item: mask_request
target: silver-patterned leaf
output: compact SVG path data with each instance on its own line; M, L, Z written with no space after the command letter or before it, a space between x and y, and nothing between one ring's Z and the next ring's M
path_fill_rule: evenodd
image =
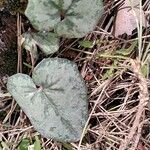
M25 33L23 34L22 35L22 46L27 50L31 52L29 53L31 53L33 58L37 59L38 57L38 52L36 42L33 38L33 36L29 33Z
M62 4L62 9L65 10L67 10L71 5L73 0L60 0L60 3L62 3L61 6Z
M40 30L49 31L53 29L56 24L60 21L60 16L58 7L57 7L59 3L59 0L28 0L28 3L27 8L25 12L25 14L28 18L35 29Z
M56 34L49 32L36 32L38 33L33 33L33 37L36 42L36 43L38 46L46 55L54 53L57 51L58 51L59 47L59 39Z
M68 38L80 38L84 36L88 33L92 31L95 27L103 12L103 5L102 0L74 0L68 10L66 14L66 15L65 19L58 23L55 29L57 34L60 36Z
M23 36L23 47L27 50L31 51L31 52L36 58L37 54L37 45L46 55L54 53L57 51L58 51L59 47L59 39L56 35L56 34L49 32L44 32L40 31L42 32L32 33L24 33Z
M29 19L32 25L38 30L50 31L50 30L54 29L56 33L60 36L68 38L80 38L84 36L88 33L92 31L95 27L103 12L103 4L102 0L52 0L29 0L29 4L28 5L25 13L26 15Z
M9 91L24 111L37 131L39 131L44 137L48 138L52 138L61 141L78 141L82 133L83 128L85 125L87 118L87 93L84 81L81 76L75 63L70 62L69 60L58 58L47 58L37 65L38 66L34 69L32 79L28 75L22 74L18 74L11 76L8 80L7 87Z

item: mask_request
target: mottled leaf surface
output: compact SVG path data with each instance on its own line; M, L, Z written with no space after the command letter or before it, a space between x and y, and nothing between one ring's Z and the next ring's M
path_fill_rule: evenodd
M56 24L60 21L60 16L57 5L58 7L59 0L28 0L28 4L27 9L26 8L25 14L29 19L31 23L34 27L35 28L38 30L43 30L48 31L53 29Z
M33 38L33 36L29 33L24 33L22 36L22 46L27 50L31 52L33 58L38 58L38 54L36 42Z
M87 93L84 81L81 76L76 65L68 60L59 58L47 58L37 65L33 72L32 79L28 75L22 74L18 74L11 76L8 80L7 87L9 91L24 111L37 131L41 133L44 137L48 138L52 138L61 141L79 141L82 131L87 119Z
M25 13L33 25L37 30L42 30L49 31L53 29L54 29L56 33L60 36L68 38L80 38L84 36L95 28L96 25L103 12L103 5L102 0L51 0L29 0L29 2Z
M47 55L55 52L58 51L59 47L59 39L56 35L56 34L49 32L44 32L40 31L42 32L32 33L24 33L23 36L23 47L27 50L32 51L30 52L34 55L33 56L37 57L37 46Z
M58 35L61 36L68 38L79 38L84 36L95 28L96 25L102 14L103 10L103 5L102 0L74 0L68 10L66 14L66 15L65 19L58 23L56 28L55 29Z

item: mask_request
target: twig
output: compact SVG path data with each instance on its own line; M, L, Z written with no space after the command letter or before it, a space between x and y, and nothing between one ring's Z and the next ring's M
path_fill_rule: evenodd
M19 13L17 15L17 43L18 49L17 47L18 51L18 59L17 70L18 74L20 72L22 72L22 54L21 41L21 17Z

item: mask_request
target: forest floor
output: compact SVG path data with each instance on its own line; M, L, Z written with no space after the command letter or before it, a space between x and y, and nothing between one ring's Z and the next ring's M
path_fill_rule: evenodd
M58 56L56 57L66 58L73 61L77 64L81 74L85 81L88 88L89 114L89 117L85 128L86 132L79 142L73 143L62 143L41 137L34 129L29 120L14 100L9 95L6 88L7 77L17 71L19 67L23 68L23 72L30 74L31 70L30 66L31 62L29 53L22 49L18 35L26 30L30 26L23 15L19 14L14 18L15 22L14 25L6 25L4 30L9 29L6 34L2 34L3 26L0 27L0 36L7 36L4 41L7 46L0 45L0 70L1 68L0 75L1 76L0 83L1 88L0 95L0 150L28 150L33 150L35 145L39 148L35 150L119 150L150 150L150 102L149 98L150 86L149 62L150 40L150 27L144 28L140 30L134 29L131 35L124 34L115 38L115 22L117 9L123 1L111 1L105 0L105 11L98 24L95 30L82 39L71 39L73 40L62 39L60 45L59 51L48 57ZM150 0L145 0L143 3L143 8L146 11L150 11ZM14 58L19 58L12 61L11 54L8 62L4 56L9 56L8 52L10 53L14 50ZM11 15L3 15L5 19L0 21L5 24L10 19ZM11 47L13 42L16 36L16 47ZM10 74L8 70L9 66L13 70ZM42 53L40 55L40 60L44 57ZM18 53L21 48L22 54ZM21 59L24 63L19 63ZM1 51L5 47L5 51ZM12 62L17 64L12 65ZM12 68L13 65L16 68Z

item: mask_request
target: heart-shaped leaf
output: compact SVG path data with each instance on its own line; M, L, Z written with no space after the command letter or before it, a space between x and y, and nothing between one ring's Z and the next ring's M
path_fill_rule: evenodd
M57 51L58 51L59 47L59 39L56 35L56 34L49 32L41 32L43 31L35 33L31 32L27 32L22 35L23 37L23 43L22 43L24 48L27 50L31 51L31 52L36 59L37 57L37 45L46 55L54 53Z
M27 8L25 12L25 14L28 18L35 29L39 30L43 30L48 31L53 30L54 26L60 21L60 15L58 10L59 8L59 0L28 0L28 3Z
M102 0L51 0L29 0L27 8L25 12L26 16L28 17L32 25L38 30L50 31L54 29L56 33L60 36L68 38L81 38L94 29L98 21L102 14L103 10L103 5Z
M68 60L59 58L49 58L45 59L37 65L33 72L32 79L28 75L22 74L18 74L11 76L8 80L7 87L9 91L24 111L29 118L34 127L46 138L52 138L61 141L78 141L82 133L83 128L87 119L87 93L84 81L79 73L77 66L73 63Z
M102 0L74 0L71 5L67 11L65 15L64 20L58 23L55 29L56 33L60 36L68 38L80 38L84 36L88 33L92 31L95 27L102 14L103 10L103 5Z

